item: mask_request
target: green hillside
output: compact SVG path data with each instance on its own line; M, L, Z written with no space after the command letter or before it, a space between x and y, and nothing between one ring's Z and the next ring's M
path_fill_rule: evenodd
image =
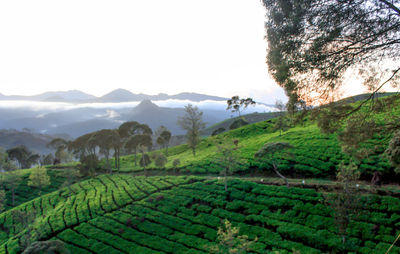
M276 112L260 113L255 112L255 113L248 114L241 116L250 124L251 124L259 122L264 121L277 117L280 113ZM222 128L226 130L227 132L228 130L229 132L231 124L236 120L240 118L238 117L233 117L235 118L230 118L225 120L221 122L208 127L201 131L201 135L208 136L212 135L213 132L218 129Z
M350 157L343 153L336 134L323 134L315 122L306 119L302 125L296 125L280 135L279 131L275 131L274 127L276 119L272 119L265 121L248 125L241 128L203 139L197 150L195 158L189 148L185 145L176 146L169 149L168 163L165 170L175 170L172 165L173 161L177 159L181 161L179 168L180 172L187 172L199 174L215 174L221 172L221 167L217 162L217 144L238 139L240 148L238 154L245 161L237 173L244 174L258 172L269 172L271 165L254 160L254 153L260 149L264 143L282 141L288 142L295 147L292 151L292 156L280 156L280 168L284 174L301 177L331 178L335 176L338 165L343 161L348 162ZM373 138L360 146L371 149L371 153L358 163L363 179L369 179L374 171L379 171L386 177L393 179L394 171L383 154L391 137L383 133L376 133ZM121 163L123 172L141 171L142 167L134 166L133 155L122 157ZM374 113L373 117L384 120L384 114ZM400 102L392 109L400 114ZM150 168L157 169L153 163ZM368 110L367 104L363 110ZM351 105L357 106L359 102Z
M17 170L11 173L15 173L19 179L18 181L10 181L10 174L4 173L1 175L2 179L4 185L2 186L6 192L6 198L4 206L5 210L7 210L31 200L39 196L39 194L43 194L53 192L59 189L62 185L66 183L71 170L77 170L75 169L69 168L64 170L52 169L48 170L47 172L50 178L51 185L44 187L40 189L28 186L28 178L32 171L32 169ZM14 185L15 190L14 195L14 206L12 203L12 193L11 189ZM71 179L71 181L75 181L78 179Z
M393 192L380 190L381 196L370 194L372 188L358 187L366 194L361 197L362 208L360 213L353 217L347 229L347 242L343 245L335 220L335 214L325 198L333 194L321 192L316 185L290 188L263 184L267 182L259 178L257 183L245 180L242 176L257 175L274 176L269 163L255 160L254 155L265 143L283 141L290 143L294 148L291 155L279 155L280 171L296 181L306 178L333 178L340 163L349 161L349 156L343 153L336 134L322 134L316 123L307 118L303 122L282 133L275 130L275 118L249 125L211 137L203 138L194 157L187 144L169 148L168 161L165 168L158 168L152 163L149 170L168 176L139 176L143 170L139 165L134 166L134 155L121 156L121 171L114 170L113 174L105 175L98 171L96 177L81 179L75 184L64 187L66 181L77 182L70 170L76 170L76 164L48 168L51 186L40 189L26 185L31 169L14 171L22 179L15 190L15 205L11 203L11 188L13 183L4 174L6 195L5 211L0 214L0 254L21 253L31 241L61 240L72 253L210 253L209 247L216 244L218 228L222 226L225 218L241 229L240 233L258 241L252 246L252 253L268 253L275 251L282 253L385 253L400 232L400 201ZM383 154L391 136L376 132L374 138L360 145L374 151L358 164L364 178L369 180L373 171L379 171L395 180L395 174ZM237 154L242 160L240 167L235 173L236 177L228 179L228 191L224 191L224 184L217 176L224 167L218 161L218 144L239 140ZM384 121L384 114L374 113L372 117ZM334 190L337 186L332 182L330 188L324 188L324 192ZM179 159L181 163L177 168L173 167L173 161ZM399 243L390 253L400 253ZM400 102L392 110L400 113ZM164 151L152 151L151 156Z
M208 253L208 248L216 239L216 233L223 219L228 218L236 226L240 226L240 233L248 235L251 240L258 236L258 242L252 247L254 253L266 253L272 250L279 250L281 254L297 250L303 253L314 253L352 251L359 253L383 253L390 246L400 229L400 200L391 197L363 196L364 210L350 225L348 244L343 247L330 211L324 204L324 196L316 191L307 189L270 186L239 180L229 181L228 192L224 192L223 185L218 180L198 177L134 177L127 175L103 175L72 186L72 193L65 188L30 201L0 215L2 226L0 233L0 253L16 253L20 251L20 242L27 230L18 228L12 217L12 211L35 211L36 220L33 226L40 234L34 233L34 238L39 240L56 239L63 240L72 253ZM375 224L381 225L376 233L372 230ZM395 247L392 253L400 253L400 248Z

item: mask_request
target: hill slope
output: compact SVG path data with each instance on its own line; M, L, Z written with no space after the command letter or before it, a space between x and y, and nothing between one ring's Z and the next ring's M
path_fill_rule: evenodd
M360 215L350 223L348 245L342 244L329 208L324 205L323 195L310 189L292 188L269 186L238 180L229 181L228 192L224 191L223 184L216 180L197 177L134 177L127 175L103 175L72 186L72 192L65 189L48 194L23 204L12 210L0 214L0 253L16 253L20 251L20 238L27 234L27 229L18 228L13 220L12 211L32 211L36 213L36 220L32 227L41 233L32 235L35 240L59 239L63 241L72 253L208 253L208 247L215 243L218 227L222 226L222 221L227 218L236 226L240 226L240 234L247 234L251 240L258 236L258 242L252 246L252 253L267 253L273 250L289 253L295 250L305 253L347 252L352 251L360 253L384 253L393 241L396 233L400 228L400 200L393 197L363 196L364 207ZM380 225L378 233L373 231L375 223ZM399 253L400 249L395 246L392 253Z
M6 130L2 129L0 132L0 147L7 149L12 148L19 145L24 145L34 152L36 153L45 154L52 152L53 149L47 148L47 144L56 137L48 135L37 133L33 133L21 131L13 130Z
M260 113L254 113L248 114L241 116L250 124L251 124L259 122L264 121L277 117L280 113L276 112ZM212 135L213 132L221 128L226 129L224 130L229 132L231 124L236 120L240 118L238 117L233 117L235 118L230 118L218 123L208 127L201 131L201 135L207 136Z
M243 160L241 167L237 169L237 174L261 172L272 172L269 162L261 162L254 159L254 155L265 143L286 141L295 147L291 151L292 155L278 155L279 161L279 167L282 172L290 176L305 177L334 177L341 162L349 163L349 156L343 153L336 134L322 134L314 121L306 120L300 125L294 126L281 135L274 127L276 119L271 119L266 121L248 125L216 136L203 139L197 148L195 158L190 149L185 145L176 146L169 149L168 163L166 165L166 170L173 170L172 162L178 158L181 162L179 170L185 172L215 174L221 172L222 168L217 161L218 153L217 144L231 142L235 139L239 140L238 156ZM396 181L395 173L385 157L384 152L391 137L384 133L376 133L373 138L362 144L361 147L371 149L371 153L358 163L363 178L369 180L374 172L378 171L391 181ZM122 171L134 171L143 170L138 166L134 166L133 156L122 157ZM400 115L400 102L392 109ZM373 113L377 119L385 119L383 114ZM154 164L149 167L156 168Z

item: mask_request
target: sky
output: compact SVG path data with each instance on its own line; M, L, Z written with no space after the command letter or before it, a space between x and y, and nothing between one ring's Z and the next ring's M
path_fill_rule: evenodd
M244 97L249 96L260 102L274 103L276 99L285 100L284 92L269 76L265 61L267 44L264 38L265 11L260 1L238 0L205 0L201 1L187 0L154 0L150 1L126 0L111 1L95 0L64 1L46 0L0 1L0 93L5 94L31 95L49 91L61 91L77 89L98 96L119 88L127 89L134 93L156 94L161 93L175 94L182 92L195 92L226 97L237 95Z

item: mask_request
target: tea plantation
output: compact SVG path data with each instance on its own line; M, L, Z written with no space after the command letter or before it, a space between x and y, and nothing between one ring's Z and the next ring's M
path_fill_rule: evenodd
M51 169L47 171L51 181L51 185L39 189L28 186L28 179L33 169L18 170L14 171L9 174L6 173L1 175L6 193L6 201L4 205L5 210L7 210L24 203L37 197L41 194L48 193L58 190L62 185L66 183L67 179L67 175L71 173L71 170L77 170L75 169L69 168L65 170L61 170ZM11 180L10 174L16 174L19 178L17 182ZM15 188L14 193L14 205L12 202L12 189ZM71 178L71 183L78 180L78 179Z
M268 253L275 250L281 253L290 253L295 250L301 253L351 252L360 253L385 253L400 231L400 200L389 196L379 196L371 195L363 196L363 209L360 215L350 223L347 244L343 245L329 207L325 206L324 195L311 189L279 187L259 184L242 180L232 180L228 182L228 192L224 191L223 183L211 178L181 176L149 177L113 174L95 177L29 201L1 214L0 253L21 253L21 240L28 229L21 229L13 220L12 213L16 211L33 211L37 219L32 226L38 230L32 236L37 240L59 239L64 242L71 253L209 253L209 246L215 243L218 228L226 218L240 228L240 234L248 235L250 239L259 238L252 248L252 253ZM395 246L390 253L400 253L400 247ZM379 225L378 231L374 225Z
M295 147L292 151L290 156L285 155L281 155L279 162L282 173L307 177L334 177L341 161L349 161L349 157L342 152L339 142L334 134L328 135L322 134L316 124L308 123L304 126L297 126L288 130L280 136L278 131L273 131L273 121L266 121L247 126L212 137L204 138L201 142L197 149L196 156L194 158L191 151L186 145L182 145L170 148L168 152L168 162L163 170L174 171L175 169L172 164L174 160L179 159L181 163L178 171L183 172L199 174L218 174L223 168L218 164L216 159L218 152L216 145L221 142L228 142L235 139L239 139L239 150L236 152L243 161L242 165L235 172L239 174L248 174L254 171L263 172L270 172L271 165L254 160L254 155L265 143L281 141L288 142ZM363 178L370 179L373 172L378 171L387 176L394 176L393 169L384 156L384 152L391 137L377 134L375 137L363 145L374 150L369 156L361 161L359 165ZM134 166L133 155L121 157L121 172L128 172L142 171L143 169L139 166ZM151 163L150 168L157 169L155 165Z

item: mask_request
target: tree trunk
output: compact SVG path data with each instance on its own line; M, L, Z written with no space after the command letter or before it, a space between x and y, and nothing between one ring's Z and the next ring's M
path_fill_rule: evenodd
M192 147L192 150L193 156L196 156L195 147Z
M274 163L273 165L273 169L276 174L285 181L287 187L290 187L288 182L287 178L282 175L277 169L277 167Z
M168 158L168 145L166 145L166 155Z

